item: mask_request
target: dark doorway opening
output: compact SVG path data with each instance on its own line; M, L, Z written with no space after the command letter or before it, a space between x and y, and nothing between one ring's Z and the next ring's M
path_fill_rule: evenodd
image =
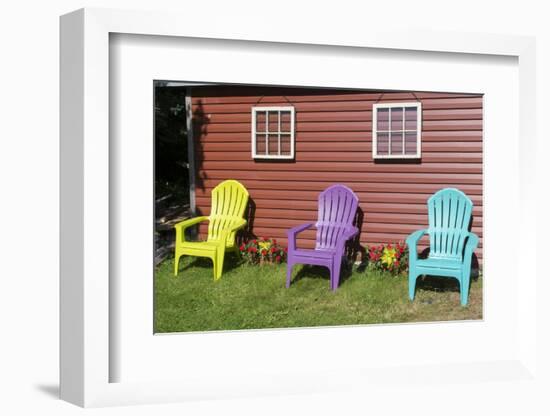
M173 225L189 217L190 213L190 195L188 137L188 125L186 103L187 87L164 81L154 81L154 128L155 216L155 264L159 263L171 253L174 241L174 234Z

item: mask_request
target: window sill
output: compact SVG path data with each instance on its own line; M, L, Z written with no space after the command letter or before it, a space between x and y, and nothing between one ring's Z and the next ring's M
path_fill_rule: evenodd
M373 156L373 160L419 160L421 159L421 155L390 155L384 156L376 155L378 156Z
M295 159L293 155L285 156L259 156L258 155L251 157L255 160L269 160L276 161L278 160L287 161Z

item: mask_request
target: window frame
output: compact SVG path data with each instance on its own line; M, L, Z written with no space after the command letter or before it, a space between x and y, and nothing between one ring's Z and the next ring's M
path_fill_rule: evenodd
M392 103L381 103L373 104L372 113L372 155L373 159L421 159L422 113L422 106L421 102L394 102ZM377 137L378 133L377 126L377 117L378 109L382 109L386 108L389 109L390 118L388 121L389 128L388 133L391 133L391 109L396 108L404 108L407 107L416 107L417 111L417 123L416 130L417 134L416 143L417 152L413 155L399 154L391 155L393 154L384 155L378 154L377 143ZM388 152L391 153L391 134L389 134ZM405 123L405 117L403 117L403 123ZM404 125L402 131L405 132Z
M252 159L290 160L295 158L295 110L294 106L289 105L287 106L251 106L251 123L252 129L251 128ZM290 155L282 155L258 154L256 147L256 139L257 131L256 126L257 112L266 112L266 122L268 119L268 112L276 112L283 112L281 111L290 112ZM277 133L279 138L281 137L280 124L280 113L279 116L279 128ZM266 130L265 135L270 134ZM279 145L279 153L280 151L280 143ZM267 145L266 149L268 149Z

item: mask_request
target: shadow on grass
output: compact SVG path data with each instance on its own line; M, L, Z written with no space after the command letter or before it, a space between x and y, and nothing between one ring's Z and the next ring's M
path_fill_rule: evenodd
M184 272L194 268L211 269L213 268L213 263L211 259L204 257L182 256L178 273ZM226 252L224 260L223 271L225 273L230 271L238 267L242 262L241 258L238 254L230 252Z
M314 265L301 265L300 269L291 281L291 285L303 279L321 279L326 280L330 288L330 273L328 268L326 267ZM339 287L347 281L351 277L353 273L353 266L345 263L341 267L339 283Z
M460 291L458 279L453 278L434 276L427 276L422 276L417 279L417 290L419 289L436 292L458 292Z

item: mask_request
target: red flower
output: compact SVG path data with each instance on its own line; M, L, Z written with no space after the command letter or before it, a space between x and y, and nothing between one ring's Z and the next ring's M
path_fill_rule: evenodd
M257 244L257 240L255 238L252 242L255 244Z
M262 256L266 256L267 254L267 250L263 249L261 252Z
M272 241L273 244L276 244L277 242L276 238L275 240L274 238Z
M271 252L271 253L275 253L277 250L277 248L273 246L272 245Z
M397 260L394 261L394 266L398 267L399 265L399 261Z
M249 253L253 251L254 248L252 246L248 248L248 251Z
M288 250L286 246L284 249L285 254L286 253L287 253Z
M245 250L245 246L243 243L240 247L240 250L243 251Z
M257 248L255 247L251 247L252 251L252 252L256 253L257 252Z
M275 260L276 260L277 263L280 262L281 258L281 256L276 256Z

